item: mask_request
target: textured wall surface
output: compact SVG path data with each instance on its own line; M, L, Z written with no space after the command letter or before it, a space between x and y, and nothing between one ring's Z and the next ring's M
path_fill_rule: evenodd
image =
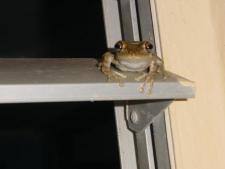
M211 168L221 169L225 169L225 1L221 0L192 0L188 1L182 0L157 0L156 5L158 16L162 45L162 49L167 69L171 71L175 72L196 82L196 98L192 99L187 102L183 101L177 102L171 106L172 132L174 138L176 162L177 169L213 169Z

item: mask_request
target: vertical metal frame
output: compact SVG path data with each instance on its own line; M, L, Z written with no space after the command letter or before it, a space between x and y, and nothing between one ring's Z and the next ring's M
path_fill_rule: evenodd
M122 169L171 169L167 137L165 117L164 112L155 117L151 125L141 132L137 133L134 138L133 134L128 128L126 122L127 119L126 114L127 110L126 106L130 106L126 103L116 102L115 105L115 113L119 146L120 155L121 161L121 165ZM156 46L156 42L160 42L155 39L155 34L159 32L155 31L154 22L156 22L152 17L152 11L151 6L153 2L149 0L102 0L104 16L108 48L112 48L117 41L121 39L129 41L148 40L154 45L153 51L161 56L160 45Z
M139 27L140 39L142 40L146 40L150 42L152 44L154 44L152 51L156 52L156 50L155 45L156 47L154 32L153 22L152 17L152 13L151 9L150 0L137 0L136 3L137 3L138 19Z
M135 144L133 132L132 131L128 129L126 121L126 103L124 102L115 102L114 104L116 127L117 125L117 136L118 140L120 157L121 169L137 169L137 165L135 148ZM102 0L103 13L104 17L105 29L106 34L107 46L109 48L113 48L116 42L122 39L123 34L122 32L124 27L120 26L122 25L121 20L121 11L119 7L120 5L118 0Z
M119 8L121 20L122 32L122 36L124 40L131 41L136 41L140 40L139 34L138 21L136 7L136 1L134 0L119 0Z
M103 15L104 19L105 29L106 34L107 46L109 48L113 48L116 42L122 39L122 33L120 20L119 7L118 9L119 4L118 0L102 0Z
M115 109L114 107L115 113L115 117L117 129L117 136L119 145L120 161L121 165L121 169L137 169L136 150L135 145L135 141L133 133L132 131L128 129L126 121L126 106L124 102L115 102Z

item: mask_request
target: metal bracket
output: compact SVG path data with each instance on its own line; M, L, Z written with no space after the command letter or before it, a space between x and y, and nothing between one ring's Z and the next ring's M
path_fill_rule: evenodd
M162 121L164 115L163 113L166 108L171 104L173 100L156 100L152 101L132 101L127 103L126 108L126 118L128 127L134 134L136 153L137 163L138 169L170 169L170 163L167 142L165 125L161 125L166 123ZM151 131L150 127L152 125L152 131Z
M154 101L137 101L139 102L132 101L127 104L127 122L128 128L132 131L136 133L140 132L146 129L150 124L153 120L155 116L162 112L169 106L172 101L173 100L158 100Z

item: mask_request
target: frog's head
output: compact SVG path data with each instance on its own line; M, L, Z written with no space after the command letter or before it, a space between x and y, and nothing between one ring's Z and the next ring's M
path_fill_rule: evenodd
M117 51L117 52L121 53L138 54L145 53L149 53L149 50L153 48L153 45L147 41L134 41L130 42L126 41L118 41L115 45L115 47Z

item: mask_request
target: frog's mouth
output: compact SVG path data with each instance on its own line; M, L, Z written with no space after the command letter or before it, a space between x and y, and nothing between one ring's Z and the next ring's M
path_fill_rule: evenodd
M132 71L130 72L142 71L146 70L149 66L148 62L144 61L136 60L138 61L122 60L118 63L120 64L116 64L116 67L123 71Z

